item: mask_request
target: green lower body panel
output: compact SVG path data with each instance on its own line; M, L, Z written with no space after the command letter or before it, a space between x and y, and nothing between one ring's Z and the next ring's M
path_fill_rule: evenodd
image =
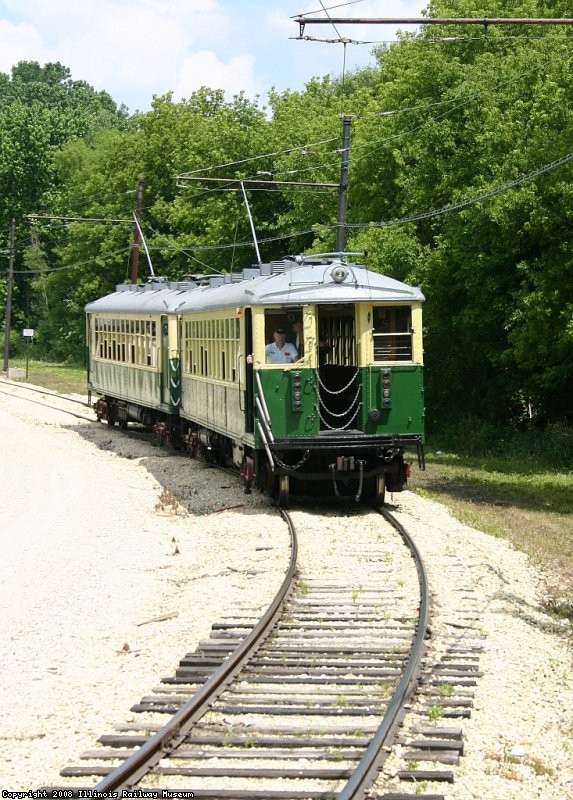
M405 459L405 451L412 451L420 467L424 466L423 446L424 436L424 401L422 367L416 365L352 367L329 365L315 370L277 369L261 370L256 399L256 443L261 462L267 461L266 468L284 484L287 479L291 487L305 494L314 485L319 494L328 494L327 487L336 495L347 493L361 496L367 487L369 495L379 497L385 490L398 491L405 487L410 465Z

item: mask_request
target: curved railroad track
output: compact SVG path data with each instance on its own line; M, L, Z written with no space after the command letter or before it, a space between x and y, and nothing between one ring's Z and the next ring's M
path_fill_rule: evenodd
M42 388L31 386L27 384L24 385L14 381L0 378L0 393L12 397L16 397L28 403L35 404L45 407L54 408L53 404L49 398L57 399L71 408L66 408L58 407L56 410L74 417L80 419L90 422L96 422L97 420L94 416L89 404L79 398L75 398ZM82 406L86 408L86 413L82 414L74 410L78 405Z
M67 767L62 774L75 782L70 790L79 789L77 778L88 779L93 791L108 792L106 780L115 780L136 752L140 777L131 774L121 785L153 792L157 786L181 787L203 797L359 798L377 774L376 784L367 796L392 800L412 795L396 792L397 782L410 781L418 797L441 798L443 794L422 794L425 786L453 780L453 772L435 767L456 764L463 753L462 729L455 722L471 713L473 689L479 676L480 637L469 616L449 624L466 632L440 645L434 633L418 684L418 696L408 709L397 699L388 702L389 686L403 690L414 682L415 668L401 677L407 658L406 644L426 632L427 601L417 599L416 611L394 611L388 609L388 551L380 552L372 542L360 545L371 563L377 563L386 586L386 595L376 597L377 583L351 577L350 559L336 575L314 567L283 583L284 599L276 598L275 633L264 632L262 620L250 636L254 620L235 616L213 627L210 639L183 659L176 676L167 679L133 709L142 712L142 722L119 727L118 733L100 737L105 749L92 750L81 757L92 766ZM96 420L59 405L75 407L83 402L42 389L0 380L0 391L92 422ZM356 530L362 523L351 513L349 523L335 513L335 528L347 523L346 542L357 542ZM394 735L397 744L385 769L378 771ZM157 723L158 714L175 716L173 728ZM229 655L239 644L236 663L242 673L236 678ZM181 714L189 716L188 731L179 726ZM329 560L332 548L327 540L320 545ZM427 723L437 709L445 721ZM209 696L211 688L223 693L218 701ZM377 627L378 642L372 648L371 633ZM255 644L256 654L248 656L248 641ZM420 625L403 626L419 617ZM396 587L404 579L393 577Z
M235 616L212 628L211 638L182 660L177 672L131 710L143 712L143 723L130 725L99 739L102 749L86 752L84 765L64 768L61 775L72 780L67 790L91 789L100 792L171 790L193 792L196 798L351 799L365 796L394 737L409 694L419 675L429 614L427 581L419 553L404 528L384 509L385 523L376 512L356 511L343 517L331 513L332 536L328 542L306 541L303 529L304 572L297 571L296 560L299 547L293 518L312 525L312 514L281 511L291 530L291 562L281 587L263 618L249 631L250 621ZM157 713L173 715L163 727L155 722Z

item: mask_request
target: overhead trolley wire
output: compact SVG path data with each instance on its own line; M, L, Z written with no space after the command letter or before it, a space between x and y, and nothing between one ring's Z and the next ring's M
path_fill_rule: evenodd
M347 223L346 228L354 230L362 230L374 228L390 227L430 218L453 212L470 206L534 179L540 175L548 173L573 160L573 152L566 155L527 174L488 191L440 208L386 221L365 223ZM205 252L227 250L248 247L252 247L252 240L218 245L196 245L181 247L174 245L149 246L149 251L178 252L184 254L189 258L203 264L191 253L196 251ZM260 239L259 244L267 244L290 239L314 233L318 230L337 229L337 224L321 224L309 229ZM129 247L103 255L99 255L90 260L43 271L43 274L71 269L93 263L99 260L107 260L132 249ZM20 270L17 274L38 274L38 270Z
M507 190L528 182L541 175L552 171L573 159L573 153L570 153L526 175L508 182L488 191L459 202L433 210L385 222L379 222L347 224L346 228L358 229L383 227L417 221L437 216L464 208L499 194ZM336 225L326 226L336 228Z
M255 161L286 154L302 149L310 147L315 147L338 140L338 136L334 136L327 139L305 145L296 146L273 152L263 154L229 162L185 172L178 175L176 179L188 177L215 170L244 164Z
M105 254L99 254L91 259L68 265L64 265L59 267L41 268L21 270L14 270L14 274L22 274L20 275L31 274L41 276L73 269L91 264L100 261L106 261L116 256L131 250L131 246L130 246Z
M573 160L573 152L564 156L525 175L487 191L450 205L408 216L379 222L361 223L346 223L346 228L355 230L388 227L404 224L439 216L459 210L470 206L534 179L540 175L548 173ZM284 235L263 238L259 240L260 244L271 243L313 233L319 230L337 229L338 224L317 224L314 228L294 232ZM200 245L191 249L203 251L221 250L233 247L245 247L252 246L252 241L245 241L231 245Z

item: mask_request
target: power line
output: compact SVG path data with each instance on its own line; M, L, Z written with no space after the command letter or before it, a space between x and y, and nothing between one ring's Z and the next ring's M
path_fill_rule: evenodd
M30 214L24 216L24 219L35 220L45 219L46 220L58 220L72 222L110 223L128 224L133 225L133 219L102 218L86 217L65 216L45 215Z
M375 223L366 223L346 224L349 229L384 227L427 219L464 208L499 194L507 190L527 182L541 175L552 171L573 159L573 152L526 175L478 195L438 209L385 222ZM337 226L324 226L332 228Z
M206 177L196 177L180 176L179 180L185 180L199 182L216 182L226 184L272 185L298 186L307 187L311 186L326 187L337 187L338 183L323 183L283 181L267 180L243 178L228 178ZM177 184L180 189L185 187ZM240 192L240 185L236 189Z
M315 147L335 141L337 141L337 137L330 137L330 138L316 142L304 145L287 148L275 152L271 152L230 162L224 163L209 167L202 168L186 172L176 176L176 180L211 171L218 169L241 165L255 161L287 154L300 150L305 150L306 148Z
M88 260L68 265L43 269L38 268L29 270L14 270L14 273L22 275L30 274L40 276L61 272L92 264L98 261L106 261L125 252L129 252L132 247L127 247L105 254L99 254L93 258Z
M573 153L570 153L527 174L488 191L447 206L436 209L386 221L365 223L346 223L346 227L350 229L364 229L388 227L414 222L442 215L465 208L532 180L540 175L550 172L567 163L573 159ZM314 228L282 235L260 239L259 244L267 244L315 233L317 229L325 230L338 228L338 224L319 224ZM252 246L252 241L246 241L230 245L201 245L187 249L203 251L215 251L227 249Z

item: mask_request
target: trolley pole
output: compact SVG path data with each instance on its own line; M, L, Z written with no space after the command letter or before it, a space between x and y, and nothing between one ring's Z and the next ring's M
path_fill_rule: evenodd
M10 235L9 260L8 277L6 307L5 332L3 362L3 371L8 373L9 367L9 350L11 326L12 303L14 268L15 246L15 236L16 222L14 217L11 222Z
M345 115L343 118L343 126L341 156L341 165L340 180L338 197L337 233L336 238L336 251L340 253L344 252L345 247L347 199L348 181L349 145L350 136L351 116Z
M135 227L132 262L131 279L131 284L137 284L138 278L138 270L140 246L140 226L143 204L143 199L144 181L141 175L138 180L137 197L137 208L135 216Z

